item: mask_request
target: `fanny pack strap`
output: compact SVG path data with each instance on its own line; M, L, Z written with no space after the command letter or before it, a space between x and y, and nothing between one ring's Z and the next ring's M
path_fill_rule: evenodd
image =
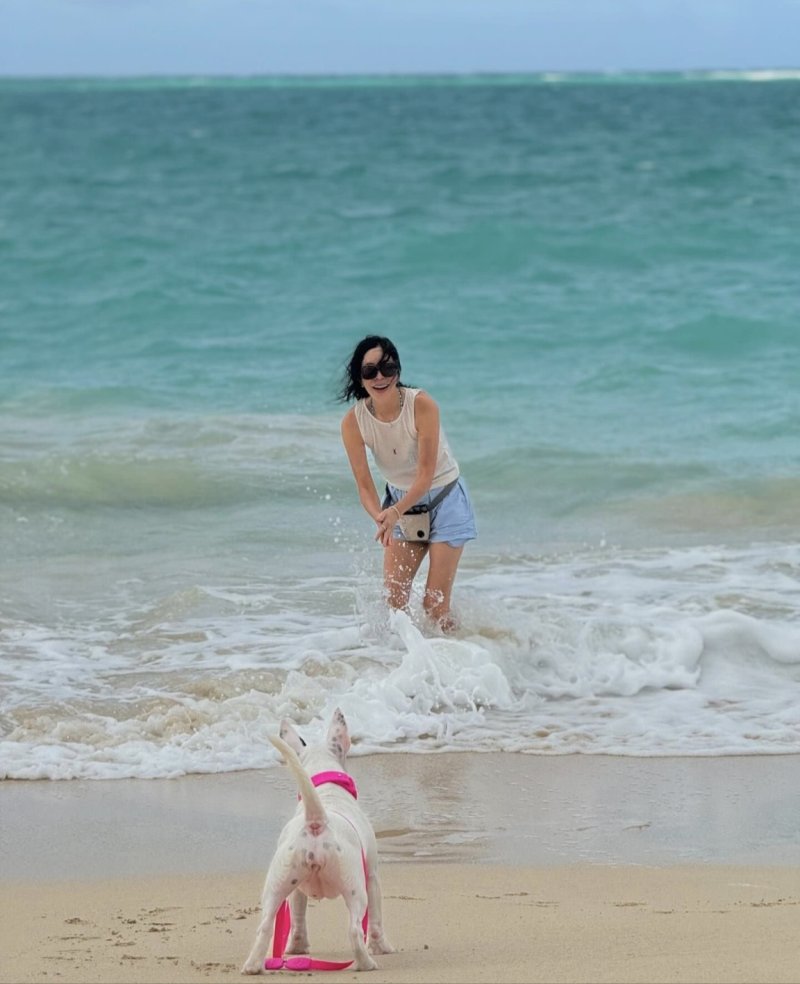
M452 490L457 484L459 479L457 478L445 486L444 486L433 500L429 503L429 510L432 511Z
M459 479L458 477L441 489L431 502L427 505L428 511L432 511L453 489L457 484ZM391 494L387 483L385 490L385 497L382 504L384 508L388 508L391 504Z

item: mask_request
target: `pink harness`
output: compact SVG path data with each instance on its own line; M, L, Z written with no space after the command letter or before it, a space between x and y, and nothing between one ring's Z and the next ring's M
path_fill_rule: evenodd
M354 960L342 962L319 960L306 956L295 956L287 958L283 956L291 930L291 915L288 901L284 900L276 913L273 932L272 956L265 960L265 970L287 969L295 971L318 970L341 970L350 967ZM353 778L345 772L327 771L310 776L314 787L327 783L331 783L341 786L357 800L357 790ZM365 912L362 922L363 933L366 941L368 930L368 912ZM366 883L368 879L368 868L364 851L362 846L362 864Z

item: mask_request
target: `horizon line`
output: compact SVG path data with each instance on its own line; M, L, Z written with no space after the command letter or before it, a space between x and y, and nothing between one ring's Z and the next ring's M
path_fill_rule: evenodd
M0 81L98 81L171 79L182 80L226 80L343 79L434 79L485 78L495 79L527 77L557 80L564 77L587 76L613 77L643 75L676 75L761 76L765 78L800 78L800 63L796 66L773 66L756 65L748 67L640 68L526 69L434 70L366 70L340 71L294 70L275 72L177 71L125 71L118 73L103 72L7 73L0 70Z

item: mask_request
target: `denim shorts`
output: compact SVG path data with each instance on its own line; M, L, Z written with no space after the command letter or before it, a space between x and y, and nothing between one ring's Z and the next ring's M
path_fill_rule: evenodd
M459 478L455 486L430 513L430 533L429 542L445 542L456 548L463 546L466 542L477 537L477 532L474 513L468 490L463 478ZM434 499L442 487L433 488L418 500L417 505L429 503ZM397 502L405 494L403 490L388 484L388 489L392 503ZM395 526L393 532L394 539L402 539L402 533L399 526Z

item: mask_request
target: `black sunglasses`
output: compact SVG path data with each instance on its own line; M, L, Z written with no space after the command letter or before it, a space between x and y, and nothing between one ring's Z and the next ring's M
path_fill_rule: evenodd
M383 359L377 364L368 363L362 366L361 371L362 378L366 380L371 380L375 379L380 371L383 376L387 378L393 377L397 375L399 370L399 366L397 362L389 359Z

